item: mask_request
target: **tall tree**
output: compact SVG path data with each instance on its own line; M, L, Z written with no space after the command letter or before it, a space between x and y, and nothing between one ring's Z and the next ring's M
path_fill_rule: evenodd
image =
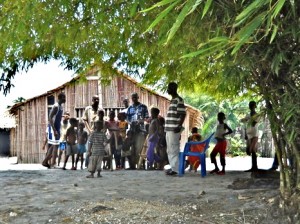
M299 25L300 5L296 1L275 0L235 1L215 1L209 0L205 1L189 0L185 1L175 0L163 0L145 11L160 8L161 11L154 22L150 25L149 30L157 24L161 25L165 23L171 24L166 36L166 46L197 35L199 36L185 45L197 45L194 51L187 48L177 50L182 51L182 65L187 61L192 64L195 60L199 61L198 72L193 71L194 79L187 74L185 78L190 79L198 87L212 92L217 90L219 94L224 95L239 94L251 90L258 95L262 96L265 102L268 115L271 121L271 128L281 168L281 191L283 196L290 196L294 193L299 192L300 186L300 156L299 152L300 146L300 113L299 109L300 81L299 71L300 49L300 29ZM205 34L199 35L199 30ZM154 28L160 30L160 27ZM207 63L200 62L201 60Z

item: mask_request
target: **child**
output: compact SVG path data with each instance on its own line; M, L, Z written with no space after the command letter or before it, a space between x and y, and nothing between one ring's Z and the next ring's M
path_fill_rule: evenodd
M156 147L156 152L160 160L159 162L155 162L155 165L156 169L161 170L163 170L165 165L169 164L168 157L166 149L166 141L165 134L164 130L165 120L162 116L159 115L158 117L159 123L159 140Z
M124 169L125 167L125 163L127 157L128 160L130 169L136 168L134 164L132 164L131 157L131 148L133 145L133 132L130 130L128 130L127 135L123 142L122 146L121 157L122 155L121 161L121 165Z
M93 124L95 125L95 129L90 136L89 140L89 144L88 153L90 157L90 161L89 163L88 170L91 174L86 177L89 178L94 178L94 174L97 169L97 177L102 177L100 173L101 173L101 169L103 158L105 154L105 145L108 141L108 140L104 132L102 131L103 127L103 122L102 122L98 120Z
M60 163L61 159L63 153L64 155L66 148L66 132L69 127L70 127L69 120L69 116L70 116L69 112L65 112L63 116L62 116L63 118L61 126L61 135L58 150L58 168L60 165Z
M211 162L214 163L215 167L216 168L209 173L216 173L219 175L225 175L225 158L227 142L225 136L231 134L232 132L232 130L224 121L226 118L224 113L223 112L219 112L218 115L217 114L219 124L217 126L215 134L215 137L217 141L217 143L214 148L210 155L211 159ZM216 158L216 156L219 152L220 154L220 160L222 167L222 171L220 171L217 165Z
M198 166L199 168L200 163L199 158L195 156L189 156L187 161L187 165L190 165L189 170L190 172L193 169L196 173ZM201 136L198 132L198 128L197 127L193 127L191 131L192 135L190 137L189 135L188 141L201 141L202 137ZM204 146L205 145L192 145L190 149L191 152L203 152Z
M126 119L126 114L124 112L120 112L119 114L118 112L118 125L120 133L121 139L122 137L122 142L124 142L126 138L126 132L128 128L128 122L124 119ZM124 169L125 167L125 159L127 156L121 148L121 169Z
M117 170L121 169L121 153L122 139L119 132L119 125L117 121L115 119L115 113L114 111L110 111L109 115L109 119L106 123L106 126L109 131L111 137L110 142L111 151L114 156L116 168ZM110 169L113 167L109 167Z
M161 160L155 152L155 149L159 140L159 136L160 124L158 118L158 117L160 110L157 108L152 107L150 111L151 115L151 120L149 128L149 132L147 140L148 141L147 144L147 166L149 170L150 170L154 169L153 164L155 160L157 162Z
M63 168L61 169L66 170L66 164L70 155L71 155L72 161L72 165L71 170L76 170L75 165L74 167L75 154L77 154L77 147L76 143L77 137L77 132L76 127L77 129L78 122L76 118L70 118L70 120L69 121L71 126L67 129L66 136L67 145L66 152L66 156Z
M258 170L257 163L257 158L256 151L257 153L258 133L258 126L257 124L259 120L259 116L256 112L256 102L254 101L250 101L249 104L250 114L241 120L241 121L246 123L247 124L246 133L245 139L247 140L247 146L246 150L247 154L252 156L252 166L250 170L246 170L246 172L250 172Z
M121 136L124 141L126 137L126 132L128 128L128 122L124 119L126 119L126 114L123 112L119 112L117 118L118 116L118 125L120 133Z
M88 135L87 131L84 130L85 126L84 122L80 122L78 126L77 139L78 153L76 159L76 163L75 167L77 170L77 165L80 157L81 159L81 169L83 169L83 160L84 160L83 156L86 151L86 145L88 137Z

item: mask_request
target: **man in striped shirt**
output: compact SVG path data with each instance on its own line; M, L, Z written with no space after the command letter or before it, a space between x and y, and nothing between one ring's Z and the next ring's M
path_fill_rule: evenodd
M182 129L182 125L184 121L186 115L186 111L183 99L178 95L177 91L178 85L172 81L168 86L167 90L168 94L172 96L172 98L170 103L165 121L165 127L167 147L167 152L170 165L171 169L167 170L166 175L176 175L178 170L178 163L180 147L180 137Z

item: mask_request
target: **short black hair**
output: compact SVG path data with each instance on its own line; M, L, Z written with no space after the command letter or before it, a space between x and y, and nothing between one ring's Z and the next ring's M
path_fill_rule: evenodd
M191 131L193 133L198 133L198 128L197 127L193 127Z
M64 92L62 92L58 94L58 99L60 99L64 96L66 96Z
M224 113L223 112L219 112L217 116L219 117L217 118L220 118L225 119L226 117Z
M69 121L70 124L77 124L78 120L75 118L70 118Z
M253 108L251 107L256 106L256 102L254 101L250 101L249 104L249 108Z
M137 97L138 99L139 96L137 92L135 92L131 94L131 97Z
M152 113L157 116L158 114L159 116L160 110L158 108L154 107L152 108L151 108L150 112L154 112Z
M177 83L173 82L170 82L168 85L169 88L177 90L178 86Z

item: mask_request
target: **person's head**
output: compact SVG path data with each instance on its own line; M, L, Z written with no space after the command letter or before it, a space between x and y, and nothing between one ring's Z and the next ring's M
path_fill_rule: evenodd
M103 120L104 118L105 113L103 109L99 109L98 112L98 116L99 120Z
M71 126L73 127L77 127L78 121L76 118L70 118L69 121Z
M251 110L255 110L256 106L257 105L255 101L250 101L249 104L249 109Z
M99 132L100 131L103 129L103 121L99 120L97 120L96 122L95 120L94 127L95 125L95 130Z
M134 92L136 93L132 93L131 96L131 97L133 104L135 104L139 102L139 98L138 93Z
M197 133L198 133L198 128L197 127L193 127L191 131L191 133L194 133L192 134Z
M126 97L123 101L123 104L125 108L128 108L129 106L129 101Z
M125 121L126 117L126 113L125 112L122 112L118 113L118 120L123 121Z
M115 116L115 112L113 110L109 112L109 118L110 120L114 120Z
M225 114L223 112L219 112L217 116L218 120L220 123L223 122L226 118Z
M62 116L62 120L64 124L67 124L69 122L70 114L69 112L64 112L64 114Z
M169 95L173 95L172 96L177 94L177 90L178 86L175 82L170 82L168 85L167 92Z
M152 107L150 111L152 119L153 118L157 118L159 114L160 110L158 108L154 107Z
M78 128L81 130L83 130L85 127L85 123L82 121L81 120L78 124Z
M98 95L94 95L92 98L92 107L94 108L98 108L99 104L99 96Z
M61 104L65 103L66 101L66 96L64 92L62 92L58 94L58 103Z

